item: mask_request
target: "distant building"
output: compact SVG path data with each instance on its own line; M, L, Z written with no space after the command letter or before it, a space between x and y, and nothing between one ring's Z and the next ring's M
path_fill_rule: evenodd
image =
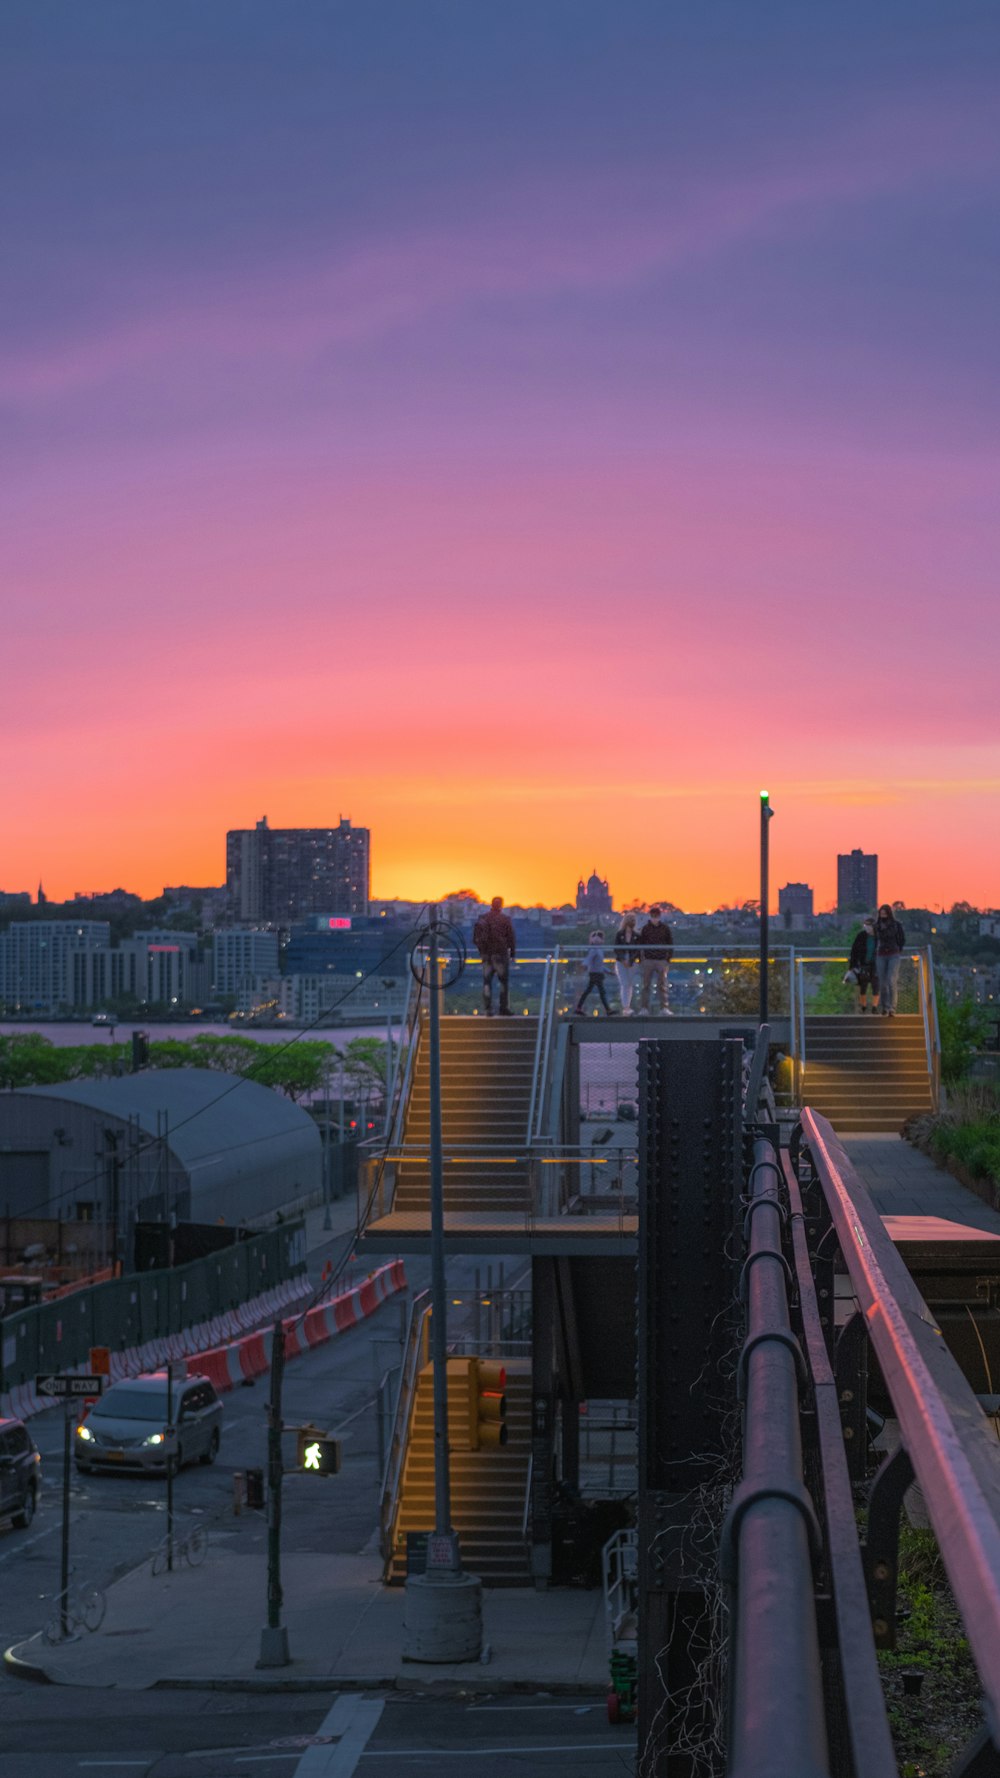
M322 914L309 921L293 925L283 959L283 973L316 975L330 973L352 978L377 972L383 967L386 977L405 977L409 969L408 957L412 941L405 938L409 924L386 917L353 916Z
M197 913L202 930L209 930L224 919L227 911L228 893L226 885L192 886L164 886L162 893L163 898L170 903L172 911Z
M72 1003L77 1007L101 1008L116 1000L131 1000L139 1005L190 1006L209 999L209 972L195 934L169 929L136 934L113 949L108 945L94 948L75 960Z
M276 930L245 927L227 927L216 931L213 936L213 994L237 997L246 983L256 978L276 978L279 973L279 936Z
M789 883L779 889L778 902L779 918L786 930L804 930L812 923L814 916L813 888L809 885L804 883Z
M837 901L838 913L846 913L859 910L874 911L878 904L878 856L855 849L851 853L837 857Z
M31 906L32 900L30 891L10 892L0 890L0 918L8 918L22 909Z
M353 828L350 821L341 818L336 828L306 829L271 829L265 816L252 830L233 830L227 833L227 887L230 916L234 921L286 925L314 914L368 915L370 884L370 834L367 828Z
M576 898L576 912L591 918L600 918L609 916L613 910L613 903L608 881L597 876L596 866L586 884L582 879L578 882Z
M50 1012L89 1002L81 995L90 957L100 951L109 951L111 930L108 921L62 921L36 920L12 922L6 932L0 933L0 1002L12 1010Z

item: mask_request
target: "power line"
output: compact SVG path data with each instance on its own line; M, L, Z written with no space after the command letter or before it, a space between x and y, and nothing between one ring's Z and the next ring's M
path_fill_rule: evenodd
M218 1104L247 1081L254 1080L256 1071L265 1069L267 1065L302 1041L335 1012L409 941L418 935L422 928L415 926L408 929L371 969L359 976L332 1005L327 1007L310 1023L285 1042L266 1046L267 1053L244 1074L236 1076L214 1097L169 1128L172 1135ZM106 1174L106 1167L102 1166L61 1192L47 1197L19 1210L19 1218L27 1218L70 1197L75 1197L89 1185L102 1181ZM123 1167L140 1156L156 1148L163 1139L160 1135L147 1135L146 1139L116 1157L118 1165ZM420 909L422 914L427 904Z

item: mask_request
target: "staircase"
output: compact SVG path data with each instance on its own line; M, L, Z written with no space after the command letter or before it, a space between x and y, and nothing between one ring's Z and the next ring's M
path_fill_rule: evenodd
M897 1132L908 1117L933 1108L932 1087L928 1069L923 1019L918 1015L900 1015L893 1018L865 1015L807 1017L805 1021L805 1066L802 1101L828 1118L838 1132Z
M448 1397L452 1520L460 1538L463 1566L490 1585L531 1585L530 1552L524 1533L524 1512L531 1448L531 1378L529 1360L505 1360L508 1443L503 1449L468 1450L468 1402L467 1366L455 1359L448 1364ZM406 1578L406 1533L434 1529L433 1366L427 1364L418 1377L387 1579L399 1583Z
M458 1015L441 1019L442 1140L445 1151L444 1211L504 1212L524 1212L529 1177L524 1159L537 1035L537 1017L490 1018ZM426 1016L422 1021L404 1128L403 1145L430 1148L430 1091L429 1034ZM429 1163L423 1159L399 1162L393 1211L429 1213Z

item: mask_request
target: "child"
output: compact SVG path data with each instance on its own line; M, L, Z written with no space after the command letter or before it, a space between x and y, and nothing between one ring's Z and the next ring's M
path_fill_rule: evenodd
M596 988L607 1015L611 1017L611 1010L606 996L604 984L605 974L603 947L603 931L595 930L590 933L590 944L584 961L589 974L588 984L581 995L575 1009L576 1014L583 1015L584 1003L591 992Z

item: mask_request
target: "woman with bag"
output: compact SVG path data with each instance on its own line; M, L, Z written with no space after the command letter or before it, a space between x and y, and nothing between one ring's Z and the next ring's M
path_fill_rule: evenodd
M866 996L870 991L872 1015L879 1011L879 986L876 955L875 921L868 917L854 939L850 953L848 977L853 975L857 983L859 999L858 1011L863 1014L867 1011Z

